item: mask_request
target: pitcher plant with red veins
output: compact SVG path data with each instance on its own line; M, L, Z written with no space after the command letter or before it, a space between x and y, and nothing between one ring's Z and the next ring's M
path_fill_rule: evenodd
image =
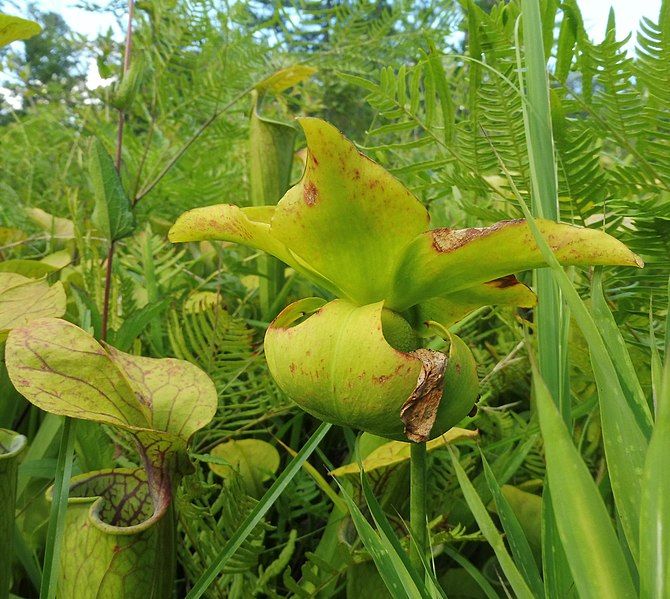
M398 179L363 154L333 126L317 118L298 119L306 135L308 150L303 178L274 206L239 207L227 203L194 209L181 215L169 232L171 242L218 240L239 243L271 254L338 298L329 302L319 298L305 298L286 307L270 325L265 336L265 352L270 371L280 388L305 411L325 421L356 428L390 439L421 442L437 437L460 421L474 407L478 386L475 361L467 345L447 329L478 307L497 304L531 308L537 299L532 291L513 276L516 272L546 266L526 220L501 221L489 227L464 229L430 228L428 211ZM607 265L642 266L642 261L623 244L602 231L539 219L537 225L562 265ZM421 348L420 338L432 334L439 334L449 343L447 353Z

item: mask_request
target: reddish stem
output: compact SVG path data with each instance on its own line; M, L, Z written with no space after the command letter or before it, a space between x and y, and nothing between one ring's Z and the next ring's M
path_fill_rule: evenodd
M102 317L101 328L101 339L105 340L107 336L109 317L111 288L112 282L112 271L115 245L115 241L111 240L107 255ZM134 0L128 0L128 20L125 43L124 56L122 70L122 77L125 76L130 66L130 62L132 45L132 22L134 10ZM125 121L125 111L119 110L115 156L115 168L120 177L122 157L123 136Z

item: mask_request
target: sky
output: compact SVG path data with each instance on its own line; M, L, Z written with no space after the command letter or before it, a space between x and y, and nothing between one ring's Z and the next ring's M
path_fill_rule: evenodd
M591 37L598 43L604 36L609 11L612 6L615 12L618 38L623 37L636 30L638 22L642 17L657 18L662 0L577 0L583 15L585 26ZM57 12L63 16L73 30L94 38L97 33L105 32L110 26L118 31L115 18L108 14L95 14L76 7L76 0L35 0L36 5L42 10ZM98 74L95 64L92 60L89 69L87 83L89 87L95 87L103 83ZM15 4L19 10L14 14L19 14L25 10L28 0L10 0L10 4ZM628 47L634 48L634 35ZM105 0L98 0L103 5Z

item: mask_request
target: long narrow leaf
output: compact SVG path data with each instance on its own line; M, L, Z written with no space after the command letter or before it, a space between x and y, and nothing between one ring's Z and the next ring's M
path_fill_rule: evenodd
M542 24L539 0L522 0L523 40L523 56L521 56L521 44L517 34L517 58L520 88L524 100L522 104L532 190L532 211L535 216L559 221L560 217L556 169L549 100L549 87L546 70ZM538 305L536 309L536 329L540 369L566 422L570 422L570 397L567 376L567 348L565 332L569 323L569 317L564 307L559 289L550 272L536 271L535 276Z
M496 506L497 511L513 555L526 582L536 597L542 597L544 593L544 587L531 548L520 524L514 512L502 492L493 472L483 455L482 456L485 476Z
M412 565L408 554L402 547L392 527L383 511L370 486L367 475L361 467L361 482L365 499L376 526L380 533L388 542L417 587L423 596L431 596L423 588L424 584L419 574ZM444 597L444 594L438 586L434 590Z
M69 418L64 418L57 464L56 475L45 548L43 571L40 592L40 599L52 599L56 597L57 583L60 564L60 553L64 534L66 513L69 494L69 489L73 460L75 433L75 421Z
M576 590L565 552L558 531L549 486L545 485L542 502L542 555L545 593L546 597L560 597L566 599L574 597Z
M500 599L499 595L479 569L459 553L447 545L444 548L444 552L464 569L473 579L477 583L488 599Z
M622 388L614 365L598 328L585 305L544 238L516 186L508 170L498 155L499 162L506 175L511 188L527 220L535 241L552 272L588 344L599 394L599 401L605 451L617 509L632 556L636 562L639 554L639 538L640 474L643 470L648 441L635 419L635 412Z
M519 599L532 598L533 594L514 563L505 546L502 536L496 527L480 497L459 462L454 452L450 448L452 463L454 468L465 499L476 520L481 531L493 549L503 571L516 595Z
M377 568L379 574L390 593L393 599L412 599L416 597L426 598L425 594L419 589L390 542L385 536L378 534L372 526L365 518L351 496L346 491L340 484L341 493L347 504L351 518L364 546L370 554Z
M670 359L666 351L665 364L660 392L658 398L656 422L646 458L642 487L642 502L640 518L640 561L639 565L641 597L658 598L670 596L670 468L668 468L668 458L670 454Z
M533 366L537 407L545 445L545 455L547 463L547 473L558 530L580 597L584 599L620 599L630 599L636 595L625 559L601 496L566 427L550 396L547 388L535 366Z
M629 404L635 415L638 425L648 439L651 435L652 421L651 413L634 366L627 349L625 342L612 313L608 306L603 292L602 279L602 268L598 267L595 272L592 283L591 298L591 306L595 323L598 328L607 347L623 390L627 397Z

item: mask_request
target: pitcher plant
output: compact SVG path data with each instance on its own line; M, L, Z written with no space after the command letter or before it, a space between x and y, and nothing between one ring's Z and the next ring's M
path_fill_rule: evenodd
M441 435L467 415L476 401L478 385L475 362L469 347L448 328L478 307L495 304L528 307L535 305L535 294L514 276L516 272L546 266L525 220L502 221L488 227L463 229L429 228L429 212L398 179L363 154L333 126L318 118L300 118L307 141L306 165L301 180L285 194L277 205L245 207L225 203L184 212L168 233L172 242L219 240L238 243L270 253L337 299L308 298L292 303L270 325L265 336L265 353L272 376L283 391L304 410L324 421L353 427L387 438L421 443ZM538 227L563 265L613 265L642 266L642 261L623 244L602 231L539 219ZM421 339L436 334L449 343L446 352L423 348Z

